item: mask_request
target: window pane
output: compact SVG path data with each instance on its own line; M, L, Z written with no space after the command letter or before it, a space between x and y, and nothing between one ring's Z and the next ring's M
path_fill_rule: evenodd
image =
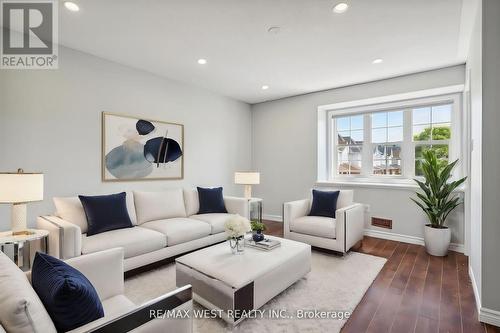
M435 140L446 140L450 139L451 135L451 130L449 122L448 124L443 124L433 125L432 132L432 139Z
M338 134L338 144L349 144L351 140L350 139L350 131L339 131Z
M403 126L403 111L398 111L394 112L389 112L388 115L388 126Z
M345 161L339 161L338 164L337 168L338 172L337 173L342 175L356 174L360 174L361 172L361 161L351 161L353 162Z
M401 175L401 160L399 159L393 159L388 161L386 173L386 174L391 175Z
M449 104L447 105L443 105L432 107L432 123L447 123L451 122L451 105Z
M351 122L350 129L352 130L356 130L363 129L363 115L359 115L357 116L352 116L351 118Z
M376 128L385 127L387 126L387 113L385 112L380 112L378 113L373 113L372 116L372 128Z
M449 145L419 145L415 147L415 175L419 176L423 176L423 173L421 165L423 158L423 152L429 150L433 150L438 158L440 163L444 165L447 163L449 156Z
M351 146L349 147L348 160L350 161L359 160L359 162L362 158L362 147L360 146Z
M341 117L343 118L338 118L336 119L337 131L340 131L349 130L349 117Z
M388 128L388 137L387 141L390 142L394 142L403 141L403 127L391 127L393 128Z
M373 160L373 174L376 175L384 175L386 172L386 161L385 159L383 160Z
M401 157L401 146L399 145L387 145L385 149L386 149L386 154L388 159L400 159Z
M353 144L359 144L363 142L363 130L355 130L351 131L351 139L353 140Z
M412 113L413 119L413 125L424 124L428 124L431 122L430 117L430 110L429 106L424 108L419 108L413 109L413 115Z
M387 129L385 128L382 128L378 129L373 129L372 132L372 142L375 143L381 143L386 142L387 138Z
M385 160L386 158L386 156L385 145L375 145L374 149L373 150L373 160L381 160L381 159Z
M430 125L416 125L418 126L413 126L413 140L416 141L421 141L430 140L431 136L431 129Z

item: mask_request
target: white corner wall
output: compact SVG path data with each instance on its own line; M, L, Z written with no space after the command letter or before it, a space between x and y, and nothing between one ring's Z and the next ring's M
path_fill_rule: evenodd
M197 185L206 186L224 186L226 194L242 195L242 188L233 184L233 171L249 169L251 165L251 114L250 105L197 88L66 48L60 47L59 70L0 70L0 171L13 171L20 167L27 171L40 171L45 173L45 198L43 202L28 204L29 224L34 225L34 216L53 212L52 197L86 193L90 194L109 193L132 189L156 190L168 187ZM107 111L185 124L185 179L181 181L151 181L108 183L101 182L101 111ZM10 229L10 208L6 205L0 205L0 230Z
M254 187L255 195L264 199L263 208L267 217L281 218L282 212L282 204L287 201L308 197L310 189L315 185L317 174L317 106L442 87L463 84L465 79L465 66L461 65L437 70L393 78L298 96L252 105L253 128L252 141L252 168L261 172L261 184ZM426 220L425 216L409 198L412 194L412 190L398 189L366 188L355 187L355 201L370 205L371 209L369 215L393 219L393 230L372 227L367 223L366 227L372 231L388 231L393 234L406 236L408 240L420 240L423 236L423 226ZM452 242L459 244L460 250L464 240L464 209L461 205L450 219L449 223L453 231Z

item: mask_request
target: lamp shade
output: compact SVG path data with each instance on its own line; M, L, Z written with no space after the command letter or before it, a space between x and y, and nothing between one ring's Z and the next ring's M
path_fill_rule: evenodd
M0 203L22 203L43 200L43 185L44 181L43 174L39 173L0 173Z
M258 172L235 172L234 179L235 184L248 185L253 185L260 184L260 173Z

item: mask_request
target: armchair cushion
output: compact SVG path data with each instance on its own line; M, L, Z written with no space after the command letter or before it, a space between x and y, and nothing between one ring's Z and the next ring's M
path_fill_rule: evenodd
M101 302L95 289L87 278L77 270L69 265L58 259L38 252L35 256L32 272L32 285L51 317L58 331L68 331L81 326L98 319L104 317L104 311Z
M321 191L312 189L313 196L311 208L309 216L320 216L324 217L335 218L335 212L337 208L337 202L340 192L341 191Z
M166 236L160 233L149 229L139 227L132 227L134 228L119 229L106 232L91 236L83 236L82 243L82 253L85 254L92 253L117 247L121 247L124 249L125 257L126 258L132 257L151 252L164 248L166 245Z
M227 213L227 211L224 203L223 192L223 187L213 188L205 188L197 187L199 200L199 209L198 214L217 213Z
M26 333L39 332L56 333L56 329L50 317L29 281L25 273L20 270L4 253L0 252L0 322L4 329L9 332Z
M304 234L320 237L333 239L336 238L336 219L326 217L316 216L306 216L300 217L292 221L290 228L291 231Z
M133 227L132 223L127 210L126 199L126 193L122 191L122 193L98 196L79 196L79 198L86 214L88 227L87 236L92 236L104 232L113 230Z

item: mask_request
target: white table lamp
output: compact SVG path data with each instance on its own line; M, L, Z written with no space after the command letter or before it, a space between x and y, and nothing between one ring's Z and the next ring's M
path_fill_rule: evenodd
M258 172L235 172L234 179L235 184L245 185L245 198L250 199L252 196L252 190L251 185L255 185L260 184L260 173Z
M43 200L43 174L39 173L24 173L22 169L19 169L17 173L0 173L0 203L5 203L12 204L12 216L11 220L12 226L12 235L28 234L26 219L26 203Z

